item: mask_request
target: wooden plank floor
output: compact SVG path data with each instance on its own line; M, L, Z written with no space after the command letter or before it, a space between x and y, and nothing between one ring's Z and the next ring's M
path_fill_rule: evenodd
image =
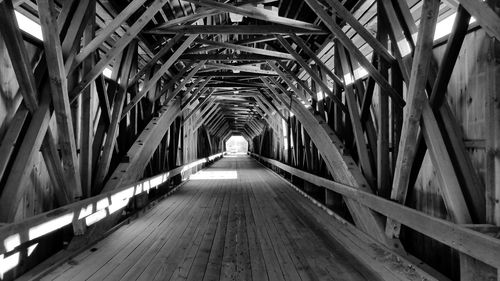
M269 280L375 280L374 276L324 231L323 227L314 224L304 204L313 205L310 201L300 195L275 175L247 156L224 158L202 173L212 179L191 180L176 193L163 201L144 216L121 228L94 246L48 274L43 280Z

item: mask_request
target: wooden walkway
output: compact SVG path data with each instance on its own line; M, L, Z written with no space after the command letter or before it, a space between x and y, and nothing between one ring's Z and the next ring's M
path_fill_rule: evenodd
M366 269L319 225L311 218L313 214L308 209L316 207L275 175L247 156L224 158L202 172L199 180L191 180L176 193L163 201L142 217L121 228L93 247L51 272L42 280L259 280L375 280L373 274Z

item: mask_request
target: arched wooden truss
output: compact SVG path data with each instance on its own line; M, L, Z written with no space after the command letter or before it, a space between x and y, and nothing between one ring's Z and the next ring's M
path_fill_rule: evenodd
M500 240L491 237L500 233L500 92L498 87L500 47L500 5L495 1L465 0L380 1L366 0L259 0L225 1L203 0L60 1L52 0L0 0L0 194L0 261L4 261L19 248L10 249L4 242L51 216L49 210L77 210L86 204L95 205L140 180L160 174L162 184L178 183L182 174L202 163L193 161L223 152L225 142L231 135L241 135L248 141L251 154L304 187L338 215L399 256L418 257L450 278L468 280L474 276L493 277L500 266ZM73 220L73 233L64 233L75 249L101 236L118 222L121 212L111 213L99 223L87 226L77 219ZM18 27L16 12L41 25L43 41ZM437 41L433 38L437 22L456 13L451 33ZM19 245L29 246L31 239L21 235ZM448 263L437 263L448 254L456 259ZM140 207L145 198L134 202Z

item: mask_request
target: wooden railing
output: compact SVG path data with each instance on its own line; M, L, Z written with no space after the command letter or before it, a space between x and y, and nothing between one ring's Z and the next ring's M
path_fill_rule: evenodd
M142 180L134 184L125 186L121 188L67 205L23 220L18 222L0 225L0 280L2 274L15 267L19 264L20 254L19 249L21 245L28 246L28 253L30 252L29 247L36 246L36 241L41 237L74 223L83 223L88 226L93 224L111 214L123 209L128 204L130 199L140 194L146 193L164 183L170 178L188 171L205 163L213 161L223 157L224 153L219 153L176 168L167 172ZM24 245L29 242L34 245Z
M284 171L311 183L335 192L352 199L356 200L361 204L381 214L391 218L414 230L430 237L450 247L479 260L496 268L500 268L500 240L469 228L465 226L456 224L424 213L370 193L362 191L358 188L332 181L287 165L275 160L271 159L252 153L249 154L261 161L272 165Z

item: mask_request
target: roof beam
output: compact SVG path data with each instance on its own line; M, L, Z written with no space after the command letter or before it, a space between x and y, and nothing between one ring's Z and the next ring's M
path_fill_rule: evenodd
M94 66L90 72L86 73L80 82L70 93L70 102L74 101L80 93L94 81L117 55L121 53L125 48L142 30L146 25L163 6L168 0L155 0L146 10L127 31L127 33L117 41L116 41L114 45L98 63ZM82 61L88 56L86 55L82 57Z
M175 18L171 20L169 20L147 32L148 33L153 33L156 31L163 31L161 30L166 29L188 22L192 22L202 18L219 14L221 11L217 9L197 9L196 13L181 17Z
M498 40L500 40L500 18L498 14L489 6L488 2L484 1L476 0L458 0L463 7L467 10L472 17L474 17L479 24L489 35L494 37Z
M388 52L387 48L380 43L351 13L344 7L344 5L337 0L325 0L326 3L331 6L334 11L333 12L336 16L341 18L345 20L370 46L373 50L385 60L389 63L395 62L395 58Z
M129 83L129 87L133 85L155 64L171 49L175 46L174 45L184 36L182 34L178 34L168 41L168 43L161 47L161 48L150 61L146 62L148 63L142 67L139 72L134 75L130 80Z
M276 14L268 10L247 5L243 7L238 7L233 5L227 4L221 2L206 0L185 0L188 2L199 5L218 9L226 12L238 14L252 18L275 23L313 31L320 30L316 25L309 23L283 17L279 16Z
M273 56L255 54L233 53L231 54L184 54L178 59L183 60L206 60L227 61L253 61L272 60L277 58Z
M217 69L226 69L238 71L243 72L271 75L277 75L277 73L273 71L268 70L264 70L257 67L245 66L232 65L228 64L214 63L209 63L208 62L207 67L213 67Z
M88 56L99 48L114 32L118 28L134 13L147 1L145 0L134 0L124 9L108 24L107 24L105 29L101 30L97 36L89 43L83 47L81 51L75 57L73 62L68 63L72 65L67 65L66 68L68 70L73 70L85 60Z
M180 25L178 26L172 26L168 28L156 29L147 32L147 33L160 35L181 33L186 34L235 34L258 35L281 34L286 34L290 33L299 34L311 34L324 35L329 33L320 29L312 30L287 26L273 25Z
M351 40L342 30L336 23L332 17L328 15L319 3L315 0L304 0L336 37L336 38L349 52L365 69L374 79L380 86L384 90L383 93L387 93L392 99L396 103L401 106L405 106L405 102L399 93L391 86L387 80L368 60L361 52Z
M162 64L160 69L151 77L146 85L144 85L142 89L126 107L123 111L122 119L127 113L146 95L149 90L156 86L156 84L160 79L177 60L180 55L185 51L198 35L191 35L185 40L166 62Z
M279 59L294 60L294 59L290 54L286 53L285 53L263 49L244 46L232 43L221 42L206 40L197 40L197 42L201 43L206 45L215 46L237 50L250 53L264 55L274 57Z

